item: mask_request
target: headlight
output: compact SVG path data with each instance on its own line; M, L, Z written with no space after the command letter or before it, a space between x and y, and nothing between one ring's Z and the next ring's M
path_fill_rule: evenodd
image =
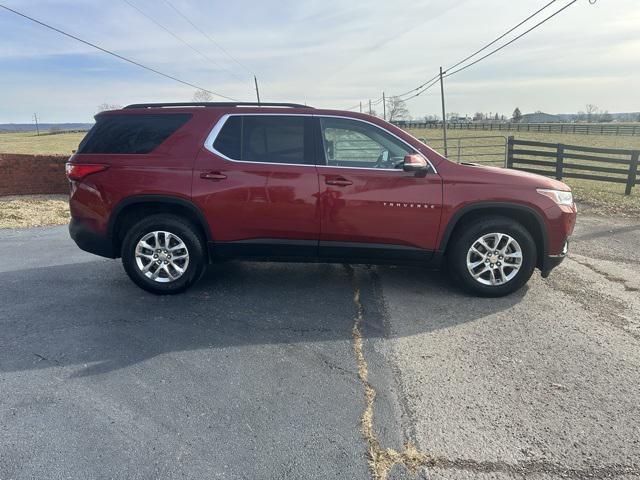
M570 206L573 205L573 200L572 193L567 191L563 191L546 189L537 189L537 192L550 198L558 205L566 205Z

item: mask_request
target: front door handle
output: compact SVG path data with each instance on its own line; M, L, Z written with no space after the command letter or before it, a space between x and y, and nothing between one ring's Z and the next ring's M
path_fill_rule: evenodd
M209 180L217 181L226 179L227 177L226 175L216 171L211 171L209 172L204 172L200 174L200 178L204 179Z
M326 178L324 182L328 185L337 186L348 186L353 184L353 182L342 177L339 177L335 178Z

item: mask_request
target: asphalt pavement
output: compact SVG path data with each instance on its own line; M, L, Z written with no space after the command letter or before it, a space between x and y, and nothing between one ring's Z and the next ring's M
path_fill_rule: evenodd
M0 231L0 480L42 478L120 479L175 478L286 479L447 478L639 478L640 474L640 248L640 221L580 216L569 259L544 281L537 273L525 289L503 299L478 299L458 292L442 274L411 268L230 262L212 266L197 286L181 296L157 297L140 290L128 280L119 261L101 259L79 251L63 227Z

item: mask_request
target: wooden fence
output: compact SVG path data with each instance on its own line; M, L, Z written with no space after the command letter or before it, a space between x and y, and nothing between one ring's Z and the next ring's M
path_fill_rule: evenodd
M564 178L573 178L625 184L625 195L630 195L632 187L640 183L638 176L638 167L640 151L608 148L597 148L521 140L517 140L510 136L508 140L507 153L507 167L552 177L560 180Z
M640 123L630 124L624 124L608 123L604 124L588 123L523 123L491 122L487 123L475 122L470 122L466 123L447 123L447 129L454 130L497 131L506 131L546 133L584 134L589 135L621 135L625 136L640 135ZM435 122L426 122L398 121L393 123L402 128L431 129L442 129L442 124Z

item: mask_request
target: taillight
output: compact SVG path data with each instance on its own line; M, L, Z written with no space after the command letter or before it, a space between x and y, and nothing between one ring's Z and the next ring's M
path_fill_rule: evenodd
M108 165L95 164L81 164L67 163L65 168L67 179L75 181L79 181L89 175L94 174L106 170L108 167Z

